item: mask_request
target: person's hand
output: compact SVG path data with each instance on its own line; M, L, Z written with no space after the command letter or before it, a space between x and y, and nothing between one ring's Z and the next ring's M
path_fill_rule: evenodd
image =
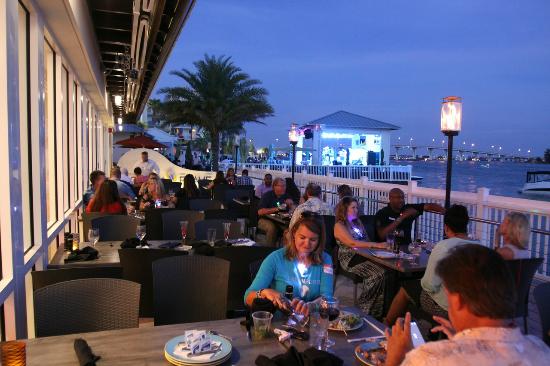
M406 209L401 213L401 216L403 219L409 217L413 217L417 215L418 215L418 211L415 209L411 207L410 207Z
M434 333L439 332L443 332L449 339L453 337L456 332L450 321L442 317L437 316L433 316L433 319L441 325L439 325L431 329L431 332Z
M406 353L413 349L410 327L411 317L410 313L408 311L404 319L400 317L392 328L391 336L387 327L385 333L387 341L387 351L386 366L399 366L405 357Z
M284 297L281 293L273 289L266 289L262 290L262 297L263 297L270 301L278 308L282 310L291 311L290 305L290 301Z
M296 313L303 314L304 316L308 316L309 314L309 304L306 302L298 298L294 298L291 303L291 307L293 308Z
M378 243L375 243L373 246L373 248L380 249L387 249L388 247L386 242L382 242Z

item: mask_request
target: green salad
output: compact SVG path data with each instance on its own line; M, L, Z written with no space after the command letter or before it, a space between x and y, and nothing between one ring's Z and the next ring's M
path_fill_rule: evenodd
M337 320L336 325L337 328L346 330L355 328L361 321L361 319L358 315L351 313L345 313L347 314L343 315Z

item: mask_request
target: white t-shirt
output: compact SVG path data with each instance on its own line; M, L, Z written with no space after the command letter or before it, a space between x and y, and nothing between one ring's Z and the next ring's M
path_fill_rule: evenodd
M453 365L472 366L500 366L504 365L523 366L549 365L550 361L550 349L544 344L542 340L532 335L523 335L518 328L490 327L480 327L465 330L456 334L448 340L429 342L409 352L400 366L449 366Z
M147 176L152 172L154 172L158 174L160 173L160 170L158 166L155 162L150 159L149 158L146 162L140 161L137 165L136 163L136 167L139 167L142 171L141 175Z

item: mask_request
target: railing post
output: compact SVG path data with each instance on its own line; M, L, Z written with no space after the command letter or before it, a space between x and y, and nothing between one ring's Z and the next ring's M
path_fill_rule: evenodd
M360 178L361 182L359 193L360 197L364 198L364 202L367 202L364 206L364 210L363 214L372 214L377 211L376 210L372 210L371 207L371 203L368 195L369 191L368 192L369 179L364 176Z
M476 211L474 215L475 217L480 218L484 220L489 219L487 212L487 203L490 189L482 187L477 189L477 202ZM484 232L483 228L485 224L484 223L476 222L475 225L475 239L479 240L481 244L487 243L490 247L492 243L487 242L487 238L490 237L488 230Z

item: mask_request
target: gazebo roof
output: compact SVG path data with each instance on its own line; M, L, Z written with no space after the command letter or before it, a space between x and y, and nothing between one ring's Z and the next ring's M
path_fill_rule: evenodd
M399 126L366 117L356 114L344 111L339 111L306 123L305 125L320 125L331 128L356 129L381 130L396 130L401 128Z

